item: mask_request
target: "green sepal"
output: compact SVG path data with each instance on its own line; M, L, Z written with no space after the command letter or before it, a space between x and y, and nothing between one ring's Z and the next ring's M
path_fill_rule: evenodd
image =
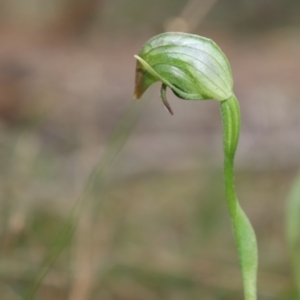
M233 80L230 66L226 57L219 47L212 41L212 40L192 34L177 32L170 32L158 35L149 40L135 57L137 60L135 89L134 98L140 98L149 86L158 81L163 83L182 99L191 100L198 100L215 99L221 101L229 98L232 94Z

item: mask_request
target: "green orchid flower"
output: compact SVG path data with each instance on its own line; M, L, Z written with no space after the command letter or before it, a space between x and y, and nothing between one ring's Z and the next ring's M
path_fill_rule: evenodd
M176 96L184 100L205 100L214 99L220 102L223 127L224 171L224 178L227 202L231 219L240 262L244 287L245 300L257 300L256 284L258 257L255 233L248 219L240 206L236 195L234 177L234 159L238 143L240 131L240 114L239 103L233 92L233 81L231 69L228 60L222 51L212 40L196 35L178 32L168 32L153 37L143 46L139 54L134 57L137 59L136 70L134 98L138 99L142 96L149 86L156 82L161 82L161 97L164 104L171 114L174 114L166 98L166 89L170 88Z

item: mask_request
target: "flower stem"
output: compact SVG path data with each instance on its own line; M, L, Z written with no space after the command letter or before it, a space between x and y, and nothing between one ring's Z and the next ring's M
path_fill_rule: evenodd
M245 300L257 300L256 283L258 258L256 238L254 231L247 217L238 202L236 194L234 176L234 158L239 138L240 126L240 113L238 101L234 95L229 98L221 102L221 109L223 125L224 168L224 177L226 193L227 203L229 210L235 239L237 247L243 280Z

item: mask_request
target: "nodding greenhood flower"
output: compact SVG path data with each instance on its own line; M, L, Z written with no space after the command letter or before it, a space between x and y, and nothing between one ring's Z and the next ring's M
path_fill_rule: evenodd
M171 114L173 113L166 97L166 90L168 86L179 98L187 100L200 100L215 99L220 101L221 113L223 124L224 175L226 197L238 251L243 279L245 300L257 300L256 288L257 268L258 260L256 238L252 227L247 217L239 204L236 194L234 179L234 158L238 143L240 130L240 116L239 103L233 92L233 80L230 65L225 55L214 42L206 38L190 34L175 32L169 32L154 37L147 42L137 56L135 87L134 97L139 99L150 85L158 81L162 82L161 91L161 97L164 104Z
M158 81L162 82L162 100L167 105L165 94L166 87L169 87L179 98L187 100L200 100L215 99L221 101L228 99L232 94L233 82L231 70L230 66L226 57L221 50L212 40L196 35L178 32L171 32L158 35L152 38L144 45L139 54L135 56L137 60L134 98L139 99L150 85Z

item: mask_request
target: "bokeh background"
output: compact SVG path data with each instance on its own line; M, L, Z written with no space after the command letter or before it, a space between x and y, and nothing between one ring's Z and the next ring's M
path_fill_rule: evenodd
M135 66L134 56L150 37L165 31L185 31L209 37L217 42L231 62L235 84L234 88L241 105L242 119L241 137L236 159L236 179L239 198L257 233L260 261L258 279L259 300L297 299L289 262L285 231L285 216L287 197L300 166L300 55L300 2L295 0L189 0L109 0L0 0L0 7L0 299L17 300L30 284L70 214L71 209L85 190L87 202L82 206L74 237L68 240L61 254L39 286L36 299L105 300L120 300L243 299L242 284L222 182L222 132L219 104L215 101L183 101L168 94L175 116L170 116L159 99L159 85L153 85L140 102L132 103ZM84 188L95 165L96 175L91 189Z

